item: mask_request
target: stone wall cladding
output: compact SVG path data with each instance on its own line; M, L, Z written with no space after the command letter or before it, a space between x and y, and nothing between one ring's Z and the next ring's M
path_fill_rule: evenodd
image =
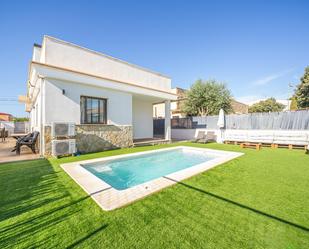
M97 152L105 150L113 149L118 148L123 148L133 146L133 131L132 126L125 126L103 125L76 125L76 143L77 151L82 153Z
M129 147L133 146L133 131L132 126L125 126L103 125L76 125L76 136L71 138L76 139L76 148L78 152L83 153L87 153L96 152L113 149ZM51 126L47 125L48 126L44 126L45 156L50 156L52 151L51 144L51 140L53 139L51 135Z

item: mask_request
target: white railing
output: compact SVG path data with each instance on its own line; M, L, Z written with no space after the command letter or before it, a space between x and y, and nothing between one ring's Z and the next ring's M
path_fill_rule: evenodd
M30 123L28 121L22 122L4 121L0 121L0 125L1 129L3 126L8 132L9 137L12 133L26 133L30 132Z

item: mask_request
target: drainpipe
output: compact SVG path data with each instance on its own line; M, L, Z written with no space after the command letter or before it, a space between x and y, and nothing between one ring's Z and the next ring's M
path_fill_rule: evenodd
M44 144L45 142L44 135L45 135L43 123L43 96L45 93L45 91L43 89L44 78L42 77L40 77L40 94L41 92L40 104L41 108L40 109L41 113L40 114L40 155L42 158L45 154L45 148Z

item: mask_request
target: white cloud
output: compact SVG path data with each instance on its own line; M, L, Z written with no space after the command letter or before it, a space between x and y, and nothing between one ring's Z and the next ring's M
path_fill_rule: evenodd
M250 106L251 105L258 102L262 100L266 100L268 98L273 97L279 102L284 104L286 103L289 96L288 93L283 93L285 94L275 95L268 95L270 96L262 95L249 95L237 97L235 99L240 102L244 103Z
M294 70L294 68L292 68L290 69L276 73L269 75L259 79L252 82L253 85L260 86L268 84L274 80L275 80L286 75Z

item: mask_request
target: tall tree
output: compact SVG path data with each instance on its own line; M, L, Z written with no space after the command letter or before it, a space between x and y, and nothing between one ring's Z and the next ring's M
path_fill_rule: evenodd
M220 83L215 80L210 80L204 81L200 79L195 82L187 93L187 98L183 106L183 112L189 115L199 115L203 116L208 115L217 115L222 107L226 113L231 111L231 93L223 83Z
M249 111L250 113L263 112L279 112L283 110L285 106L282 104L277 102L275 98L269 98L263 101L259 101L261 102L256 103L249 107Z
M298 108L296 98L295 96L294 96L290 98L290 108L289 109L294 111L295 110L299 109Z
M298 108L309 108L309 66L305 68L305 72L303 78L302 76L300 84L297 87L295 91L295 96Z

